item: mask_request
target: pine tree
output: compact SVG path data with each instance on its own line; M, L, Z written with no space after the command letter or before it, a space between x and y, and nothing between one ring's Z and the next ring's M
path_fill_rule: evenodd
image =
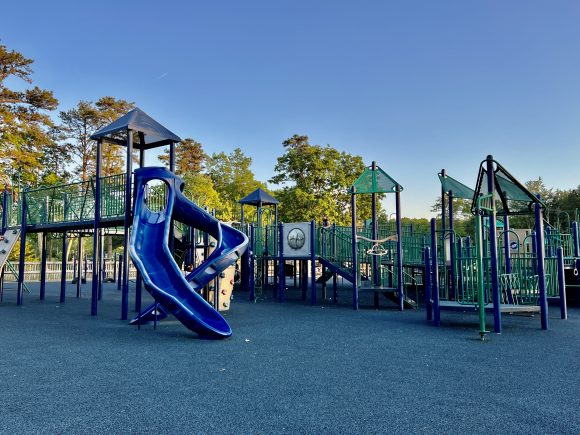
M0 160L2 167L0 174L4 183L19 174L24 182L30 185L37 185L43 173L43 160L46 148L55 144L49 130L53 125L48 112L56 109L58 101L53 95L52 91L44 90L36 87L19 91L8 88L7 81L11 79L19 79L29 84L32 83L32 60L13 50L9 50L6 46L0 44Z
M185 138L179 143L175 145L175 170L177 175L184 176L191 174L198 174L202 172L204 168L207 156L203 150L202 144L191 138ZM169 147L167 147L162 155L159 156L159 160L167 166L169 165Z

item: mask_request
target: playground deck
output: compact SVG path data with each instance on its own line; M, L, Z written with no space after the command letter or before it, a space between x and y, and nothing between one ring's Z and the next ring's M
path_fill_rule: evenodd
M501 313L540 313L540 307L536 305L524 305L504 304L500 304L499 308ZM442 310L446 310L467 311L477 312L479 308L475 305L471 304L464 304L454 301L440 301L439 304ZM486 312L492 312L493 308L493 304L485 305Z
M24 306L17 307L14 290L7 290L0 308L0 341L3 345L0 373L2 381L0 433L339 433L580 433L578 358L580 354L580 308L571 307L568 321L560 321L558 310L550 310L551 330L541 332L539 323L522 316L504 316L504 335L490 334L488 342L478 340L476 314L457 312L445 313L442 328L436 328L424 321L424 311L390 309L351 311L349 287L339 293L343 304L310 306L294 300L291 293L285 305L270 301L246 302L247 293L238 294L226 316L235 334L224 341L199 340L172 317L160 324L155 332L149 324L140 331L119 320L120 291L106 283L98 317L90 317L90 284L84 286L82 299L73 298L77 287L70 285L66 304L58 305L58 284L49 284L45 303L38 301L38 284L30 283L32 294L25 296ZM372 295L368 296L361 304L372 305Z

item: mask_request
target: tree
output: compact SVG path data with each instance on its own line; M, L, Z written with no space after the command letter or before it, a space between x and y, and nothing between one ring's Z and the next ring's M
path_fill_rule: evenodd
M116 99L110 96L106 96L99 99L95 104L99 116L97 125L95 125L95 131L111 123L131 110L135 108L135 104L122 99ZM125 148L121 146L105 143L102 149L102 172L103 176L114 175L125 172L124 160L125 162Z
M0 44L0 159L3 167L1 175L5 178L4 182L8 182L10 178L20 173L23 182L30 184L37 184L43 170L43 160L45 147L54 143L49 131L53 124L48 113L57 107L58 101L53 95L52 91L44 90L37 87L20 91L9 89L6 82L10 79L19 79L31 85L32 81L31 76L33 72L31 68L32 60L13 50L8 50L6 46Z
M218 154L214 153L207 161L207 173L211 179L215 188L224 204L232 210L238 210L239 206L238 202L242 198L258 188L266 189L266 185L256 180L253 173L250 168L252 159L244 154L240 148L236 148L233 152L227 155L223 152Z
M190 174L200 174L203 170L207 156L203 150L202 144L191 138L184 138L175 148L175 166L176 174L183 176ZM166 165L169 165L169 150L167 147L162 155L159 156L159 160Z
M95 172L96 142L90 139L91 135L101 128L118 118L134 107L134 104L123 100L117 100L112 97L103 97L95 103L82 100L74 108L60 112L61 125L59 127L61 133L60 138L62 145L71 152L75 160L75 172L79 174L82 181L86 181ZM104 144L102 152L102 176L112 175L123 171L124 149L118 145Z
M185 195L202 207L206 207L211 210L215 209L217 217L222 220L228 221L233 219L233 212L231 204L222 200L219 194L215 189L212 180L209 175L200 173L189 173L184 177L185 183Z
M268 181L283 186L276 194L281 201L280 212L280 219L287 222L315 220L320 221L325 214L330 221L342 225L350 225L350 208L351 196L348 189L366 168L361 156L355 156L345 152L341 152L330 146L311 145L307 136L296 134L282 142L286 152L278 159L275 167L276 175ZM371 195L357 195L357 215L361 221L371 216Z
M42 167L40 184L45 185L66 184L70 179L71 175L69 171L69 166L71 162L71 153L68 147L58 143L58 129L54 128L50 132L54 139L44 148L44 155L42 159Z

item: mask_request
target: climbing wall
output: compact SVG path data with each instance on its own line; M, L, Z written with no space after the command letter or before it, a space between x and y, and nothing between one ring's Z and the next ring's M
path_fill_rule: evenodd
M226 269L219 275L218 286L219 298L218 307L218 311L225 311L229 310L232 297L232 293L234 284L235 270L235 264ZM214 296L214 288L216 281L209 283L208 302L213 306ZM214 238L210 238L210 245L209 256L215 247L216 243ZM231 223L222 223L231 226Z
M12 230L7 230L3 235L3 240L0 241L0 270L3 268L10 254L19 238L20 234L20 229L14 229Z

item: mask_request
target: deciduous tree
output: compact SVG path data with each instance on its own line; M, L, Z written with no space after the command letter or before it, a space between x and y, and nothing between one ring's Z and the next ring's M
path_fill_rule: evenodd
M281 202L280 209L280 218L285 222L298 221L306 221L314 219L319 223L325 215L332 222L342 225L350 225L350 208L351 196L348 190L365 169L365 165L361 157L342 152L330 146L310 145L308 136L296 134L282 142L286 152L278 158L275 168L276 174L269 182L283 186L276 194ZM357 215L361 221L371 216L370 195L358 195L357 200Z
M225 205L235 211L239 209L239 200L253 191L258 188L266 189L266 184L256 180L253 173L250 168L252 161L251 157L246 156L239 147L237 148L227 156L224 152L212 154L208 159L207 168L207 172L210 177L217 192Z

